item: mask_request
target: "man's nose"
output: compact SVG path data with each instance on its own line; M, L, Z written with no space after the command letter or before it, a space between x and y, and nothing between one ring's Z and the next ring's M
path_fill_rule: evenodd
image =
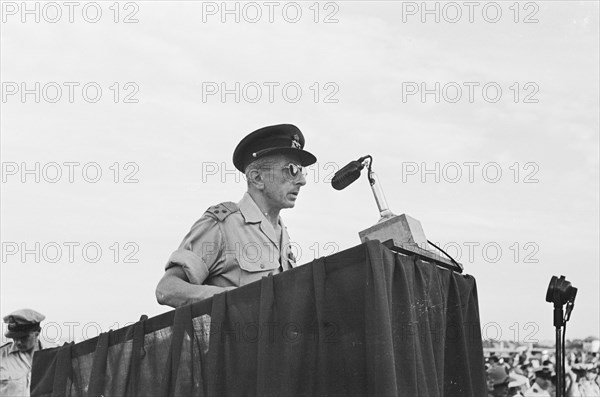
M299 177L296 182L296 184L302 186L306 185L306 179L304 174L300 173Z

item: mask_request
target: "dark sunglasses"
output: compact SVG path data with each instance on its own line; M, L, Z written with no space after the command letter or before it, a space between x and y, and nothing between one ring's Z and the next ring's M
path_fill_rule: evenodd
M293 180L298 179L301 175L305 177L307 174L307 170L303 167L294 163L290 163L283 167L286 176Z

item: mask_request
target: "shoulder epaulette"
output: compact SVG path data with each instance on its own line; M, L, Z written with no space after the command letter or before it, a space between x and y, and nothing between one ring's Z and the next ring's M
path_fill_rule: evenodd
M239 208L237 204L232 202L224 202L217 205L209 207L206 212L210 214L217 220L220 222L224 221L230 214L239 211Z

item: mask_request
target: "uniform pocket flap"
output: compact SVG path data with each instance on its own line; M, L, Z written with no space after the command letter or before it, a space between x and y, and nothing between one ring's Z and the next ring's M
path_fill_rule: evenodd
M271 271L278 268L279 264L278 260L271 262L264 258L260 258L255 260L251 260L242 258L236 260L242 270L253 273L258 272Z

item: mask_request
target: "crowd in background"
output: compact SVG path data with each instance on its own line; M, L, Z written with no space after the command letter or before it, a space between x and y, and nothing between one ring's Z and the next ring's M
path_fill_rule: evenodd
M542 397L553 397L557 395L556 359L553 351L544 350L535 354L525 351L511 353L507 356L492 354L485 358L489 397L537 396ZM600 355L596 353L588 353L581 350L570 350L565 357L565 397L600 397L600 379L598 375L600 366Z

